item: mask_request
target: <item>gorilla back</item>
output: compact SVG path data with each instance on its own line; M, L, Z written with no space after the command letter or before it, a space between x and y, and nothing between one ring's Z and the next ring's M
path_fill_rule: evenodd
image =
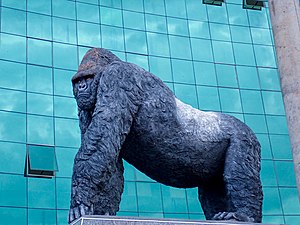
M175 97L171 90L157 77L134 64L123 62L109 51L104 49L95 48L88 51L84 57L77 72L72 79L74 95L78 105L79 123L81 130L81 146L75 158L72 179L72 192L69 222L85 214L102 214L115 215L119 208L124 180L122 159L124 159L151 178L166 185L182 188L198 187L200 203L207 219L248 221L261 222L262 210L262 189L260 179L260 146L253 132L243 123L237 119L228 115L212 112L203 112L183 103Z

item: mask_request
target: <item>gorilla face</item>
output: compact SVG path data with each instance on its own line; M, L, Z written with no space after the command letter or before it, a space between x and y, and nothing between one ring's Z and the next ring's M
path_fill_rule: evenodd
M84 74L71 81L73 84L73 93L77 102L78 107L83 110L92 110L94 107L96 103L97 81L96 83L95 74Z

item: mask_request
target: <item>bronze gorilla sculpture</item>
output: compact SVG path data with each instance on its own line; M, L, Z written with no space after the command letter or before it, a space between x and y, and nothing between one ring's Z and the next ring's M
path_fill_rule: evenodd
M260 145L251 129L236 118L224 114L212 112L203 112L181 102L160 79L136 65L122 61L110 51L99 48L95 48L88 51L84 57L77 72L72 79L74 95L78 105L81 134L81 146L75 158L72 179L71 205L69 215L70 222L79 217L88 214L115 215L118 210L124 183L122 158L153 179L166 185L181 188L189 188L198 187L199 199L207 219L250 221L261 222L262 214L262 189L260 179Z

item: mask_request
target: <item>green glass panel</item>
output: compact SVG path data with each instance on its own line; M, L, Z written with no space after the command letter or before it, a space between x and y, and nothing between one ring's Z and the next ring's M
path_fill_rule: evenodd
M123 26L122 11L118 9L109 8L105 7L100 7L100 14L101 22L102 24L116 26L121 27Z
M266 12L267 13L265 8L260 9L262 10L247 10L250 26L253 27L269 28L269 25Z
M73 147L78 148L80 145L80 132L78 122L77 120L71 119L56 118L55 121L55 134L56 146L69 147Z
M249 27L239 26L235 26L231 25L230 27L232 40L233 42L237 42L252 43L250 31Z
M187 59L191 59L192 56L191 55L190 43L189 38L185 37L174 36L170 35L169 38L170 43L171 57L176 58ZM196 47L195 45L194 47Z
M114 8L121 8L121 0L100 0L100 5L108 6Z
M174 83L172 82L165 82L165 83L174 94Z
M187 199L189 213L197 213L202 214L203 212L198 199L198 189L196 188L188 188L190 189L186 189Z
M40 1L32 0L27 0L27 10L30 11L34 12L39 13L50 15L51 13L51 1L45 0L38 0Z
M195 79L193 70L193 66L192 61L183 60L171 59L173 71L174 82L190 84L194 84L195 83Z
M56 211L57 213L57 225L69 225L68 222L68 218L69 210L58 210Z
M109 26L102 25L101 28L102 46L105 48L113 50L124 51L124 40L123 29L121 28Z
M292 160L292 151L290 141L290 139L288 135L270 135L270 140L272 148L274 159L288 159Z
M265 186L277 186L277 182L275 173L274 169L274 165L273 161L269 160L262 160L261 165L261 173L262 185Z
M236 64L241 65L251 66L255 66L256 64L253 49L252 45L249 44L233 43L233 46L235 58Z
M260 81L261 88L267 90L275 90L280 91L280 84L279 75L277 69L265 68L258 68L258 72Z
M283 216L270 215L271 216L265 215L263 215L262 222L266 224L285 224L285 220L284 220Z
M271 31L268 29L258 28L252 27L251 30L252 39L254 44L255 44L272 45L271 36Z
M36 66L27 65L27 90L33 92L37 92L45 94L52 94L53 92L52 72L51 68Z
M60 97L56 96L55 95L54 100L55 116L62 117L73 118L77 119L78 115L77 110L77 105L75 100L73 99L75 98Z
M254 45L255 59L256 57L257 66L268 67L276 67L276 61L273 46L272 46Z
M266 116L269 133L274 134L288 134L288 129L287 125L286 118L285 116Z
M140 30L145 30L145 23L144 14L142 13L133 12L129 11L123 11L124 25L124 27L129 28Z
M240 88L251 89L260 89L258 76L256 67L237 66L236 67L237 74L238 76L239 86Z
M73 92L72 88L71 79L75 72L71 71L60 70L58 69L54 69L54 94L57 95L69 96L69 97L73 96Z
M135 170L135 168L131 165L125 161L123 159L124 171L124 177L125 181L136 181Z
M0 110L0 125L1 129L0 136L0 140L9 141L26 142L26 116L25 114L6 112L1 112Z
M176 0L176 2L174 5L174 0L165 0L166 8L166 12L167 16L177 17L182 18L186 18L186 5L184 0Z
M53 63L54 67L66 69L71 69L76 70L78 66L77 57L78 59L77 52L77 48L76 46L63 44L57 43L53 43Z
M100 25L96 24L89 23L85 22L77 22L78 36L78 44L81 45L91 46L96 47L100 47L101 43L100 38Z
M4 6L18 9L22 10L26 10L26 1L12 0L2 0L2 6Z
M55 192L55 179L43 179L31 178L27 178L28 180L28 207L30 208L51 209L55 209L56 207Z
M99 1L97 0L81 0L81 2L92 4L97 5L99 4Z
M28 62L30 63L48 66L52 66L52 46L51 42L39 40L32 39L28 39Z
M138 216L139 214L139 217L157 218L164 218L164 214L162 213L153 213L143 212L139 212Z
M227 9L228 13L229 21L230 24L235 25L249 26L248 16L247 15L247 11L240 6L242 5L231 4L227 4ZM238 0L240 1L242 0Z
M277 177L279 186L291 186L296 187L296 181L294 169L294 165L293 161L275 161Z
M132 0L130 1L123 1L123 8L126 10L130 10L143 12L143 0Z
M12 143L6 142L0 142L0 147L1 145L0 152L0 156L1 154L0 161L0 172L3 173L11 173L24 174L24 160L26 157L26 146L23 144Z
M284 115L285 113L283 101L281 92L262 91L262 95L264 103L265 110L266 114L280 115Z
M136 183L137 187L137 191L138 205L139 212L161 212L163 211L162 204L161 189L161 185L157 183L138 182Z
M50 145L54 145L54 137L53 118L51 117L37 116L31 115L27 115L27 139L28 143L41 144Z
M231 36L230 32L229 25L225 24L209 23L210 27L211 37L211 39L215 40L226 41L231 41Z
M280 197L279 195L278 188L276 187L267 187L263 188L264 197L263 200L263 215L271 215L282 214L282 210Z
M25 112L26 110L26 94L25 92L9 90L0 88L0 97L1 95L0 102L0 109L2 110L20 112Z
M187 200L185 189L183 189L175 188L163 185L162 186L163 208L164 213L186 213L188 212L186 199Z
M197 91L199 103L199 107L201 110L205 110L220 111L220 105L219 96L217 88L213 87L201 86L197 86Z
M191 45L193 57L194 60L205 61L212 62L213 60L212 47L211 40L208 40L191 38ZM184 51L183 48L182 50Z
M167 30L166 17L162 16L155 15L145 14L146 22L146 27L147 31L153 32L166 33L167 33Z
M207 21L207 9L205 4L202 4L202 2L198 0L186 0L187 14L188 18L194 20L203 21Z
M269 138L267 134L256 134L257 137L261 145L261 155L262 159L272 159L273 157L271 153L271 148Z
M71 179L69 178L56 178L56 193L57 209L69 209L70 205L71 189Z
M54 17L52 18L53 28L53 40L56 41L72 44L76 44L77 43L76 26L76 21L60 18Z
M122 216L127 217L138 217L142 215L142 213L132 212L126 212L118 211L117 213L117 217L118 216L124 217Z
M99 10L98 6L87 4L77 2L76 4L77 10L77 19L83 21L95 23L99 23Z
M173 35L177 35L188 36L189 34L188 28L187 21L186 19L172 18L168 18L168 33Z
M143 173L138 170L136 170L136 181L152 182L154 182L152 183L156 182L149 177Z
M161 15L165 15L165 6L164 1L144 1L145 12L148 13Z
M228 87L236 87L238 86L237 81L236 72L235 67L230 65L216 64L216 71L218 83L219 86Z
M51 18L52 17L43 15L32 13L27 13L27 35L31 37L45 39L51 40L52 38L52 33Z
M162 56L169 57L170 55L170 51L169 47L168 36L164 34L153 33L147 32L147 40L149 52L150 55L158 56Z
M281 188L278 190L280 190L282 205L284 214L290 215L293 214L299 214L300 210L300 206L298 193L296 188Z
M28 224L32 224L34 225L38 224L47 225L56 225L56 211L54 210L47 210L33 209L29 209L28 212Z
M236 113L242 112L242 108L241 103L239 91L238 89L220 88L219 91L221 104L221 108L223 112L238 112Z
M1 13L1 31L4 32L21 35L26 36L26 13L23 11L6 8L2 8Z
M44 115L48 116L52 116L53 114L53 96L30 93L27 93L27 111L28 113Z
M0 33L0 58L3 59L16 61L21 62L26 62L26 38L2 33ZM17 52L18 54L15 53Z
M77 148L62 148L56 147L56 152L57 160L59 167L59 171L57 171L56 176L57 177L71 178L72 174L72 170L75 156L78 150Z
M296 225L300 224L300 218L299 214L298 216L286 216L285 214L285 219L286 223L292 225ZM283 225L283 222L282 223Z
M124 186L124 190L122 195L122 199L120 205L120 211L127 211L136 212L138 208L137 205L136 185L135 182L126 182L125 180Z
M54 16L57 16L65 18L74 19L76 18L75 7L75 2L71 1L70 1L52 0L52 12Z
M0 205L3 206L25 207L27 206L27 200L26 195L27 191L26 184L26 178L22 175L2 174L0 174ZM0 211L2 211L2 207L1 209ZM3 220L1 220L2 224ZM7 224L11 224L11 221L10 223Z
M194 21L190 20L188 21L189 25L189 29L190 37L199 38L204 38L209 39L210 37L208 22Z
M207 9L209 21L212 22L227 24L228 22L228 17L225 3L222 7L218 7L211 5L207 5Z
M31 171L32 170L53 171L57 171L58 169L55 151L54 147L49 146L29 145L27 146L28 150L28 154L30 166Z
M146 33L142 31L138 31L134 30L125 29L125 41L126 51L130 52L143 54L147 54L147 48Z
M213 63L195 62L194 63L194 68L195 72L196 84L204 85L208 85L217 86L217 82L216 77L215 67Z
M215 62L223 63L234 64L234 59L232 47L232 43L228 42L216 41L212 41L213 50Z
M266 119L264 115L257 115L245 114L245 121L248 126L256 133L267 133L268 130L267 129Z
M243 110L245 113L264 114L264 112L262 100L260 91L248 90L241 90L241 96L243 108Z
M198 108L198 104L196 91L196 87L195 85L177 84L175 83L174 85L175 93L178 99L187 104L190 105L195 108Z
M25 64L23 64L8 62L0 60L0 64L1 72L2 76L0 76L0 86L6 88L22 90L26 90L26 68Z
M29 224L27 222L27 209L25 208L11 208L1 207L0 214L1 219L1 223L6 224L12 224L25 225ZM9 0L9 1L14 2L14 1ZM16 2L21 2L19 1L18 1Z
M185 219L185 220L189 218L189 215L188 214L174 213L164 213L164 218L168 218L181 219Z
M166 58L157 57L151 56L149 56L149 58L150 72L162 79L163 81L167 81L172 82L173 80L172 76L170 59Z
M148 71L149 70L148 61L148 56L135 54L131 54L127 53L126 56L127 60L125 61L132 63L133 63L143 68Z

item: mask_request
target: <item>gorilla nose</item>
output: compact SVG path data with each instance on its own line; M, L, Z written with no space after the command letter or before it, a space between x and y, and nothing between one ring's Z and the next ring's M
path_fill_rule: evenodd
M80 91L86 89L86 83L83 81L81 81L78 86L78 90Z

